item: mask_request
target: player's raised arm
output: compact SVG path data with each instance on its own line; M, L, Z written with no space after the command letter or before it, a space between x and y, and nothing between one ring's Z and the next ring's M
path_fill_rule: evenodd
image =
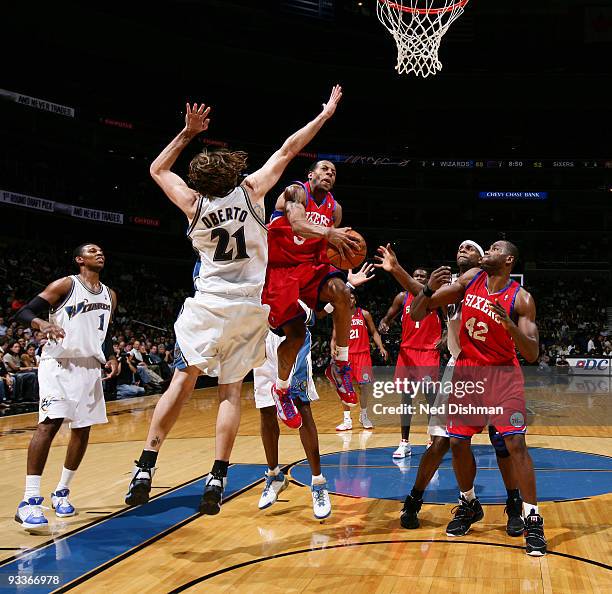
M378 331L382 334L386 334L389 330L390 326L394 320L401 311L405 297L405 292L403 291L396 295L392 302L392 303L384 317L380 320L378 327Z
M187 217L191 221L195 215L198 197L197 192L188 187L187 183L179 176L170 170L183 150L198 134L208 129L210 108L202 104L198 107L197 103L191 107L188 103L186 106L185 127L162 151L150 166L150 173L155 182L160 186L167 196Z
M514 311L518 316L518 320L516 324L509 316L505 308L501 305L497 299L494 301L489 301L491 309L497 314L503 327L508 331L521 355L529 362L532 363L538 359L539 353L539 334L537 326L535 322L536 314L535 302L531 294L521 288L517 296L514 307Z
M254 201L262 200L266 193L277 183L288 164L316 135L328 119L332 117L342 96L342 88L336 84L332 89L328 102L324 104L320 114L302 128L287 138L279 150L274 153L260 169L248 176L243 183L250 191Z
M422 289L423 285L414 279L399 263L396 255L392 249L390 243L385 246L379 246L378 253L375 258L378 262L375 266L384 270L390 273L402 287L413 295L417 295Z
M454 283L450 284L451 280L451 274L450 267L446 266L442 266L432 273L428 282L420 293L415 298L411 305L410 314L411 318L415 321L420 321L432 310L454 303L458 303L463 298L467 286L477 273L482 270L479 268L472 268L457 279Z

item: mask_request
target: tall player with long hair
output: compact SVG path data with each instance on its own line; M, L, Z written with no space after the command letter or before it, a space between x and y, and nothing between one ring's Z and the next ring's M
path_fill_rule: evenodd
M240 395L244 375L264 362L268 309L260 303L267 263L267 231L265 220L264 196L277 182L287 166L333 115L342 95L341 88L336 85L319 115L287 139L262 167L241 181L240 176L246 165L246 153L234 151L203 151L190 162L188 184L171 170L177 158L192 139L208 129L210 108L203 105L187 106L184 128L151 164L151 175L167 196L185 215L189 225L187 235L199 257L193 275L196 291L194 297L187 299L175 324L177 364L170 386L157 403L143 450L136 464L125 501L132 506L147 502L159 449L177 419L183 405L193 392L197 378L202 373L219 378L219 410L217 416L214 465L206 478L200 509L203 514L219 513L231 452L240 422Z

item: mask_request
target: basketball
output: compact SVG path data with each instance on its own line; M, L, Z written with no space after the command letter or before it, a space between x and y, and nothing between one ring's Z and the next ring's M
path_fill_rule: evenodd
M327 254L329 261L338 268L344 270L350 270L361 265L365 259L367 254L367 245L362 235L354 230L352 230L348 233L353 237L359 240L360 244L358 251L355 252L353 257L342 257L340 253L336 247L332 245L328 245Z

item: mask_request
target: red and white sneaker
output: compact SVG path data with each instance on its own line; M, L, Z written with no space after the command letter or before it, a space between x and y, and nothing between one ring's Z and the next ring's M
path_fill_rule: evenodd
M277 389L274 383L271 388L271 393L275 403L278 417L284 424L293 429L299 429L302 425L302 419L301 415L290 396L290 389Z
M352 407L356 406L358 401L358 397L353 388L351 377L351 369L348 362L338 362L334 361L326 368L325 375L335 389L342 402L347 406Z

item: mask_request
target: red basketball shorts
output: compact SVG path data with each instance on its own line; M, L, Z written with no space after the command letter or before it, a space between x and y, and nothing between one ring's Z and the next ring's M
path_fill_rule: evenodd
M367 351L351 354L349 350L349 361L351 369L351 377L352 381L361 384L371 383L373 380L372 363L370 353L371 352Z
M320 291L327 280L334 277L346 278L345 273L330 264L318 264L307 262L295 266L285 267L268 267L266 274L266 279L262 295L262 302L270 306L269 321L271 328L277 329L293 319L304 316L304 309L298 304L298 299L302 300L310 309L320 309L319 298Z

